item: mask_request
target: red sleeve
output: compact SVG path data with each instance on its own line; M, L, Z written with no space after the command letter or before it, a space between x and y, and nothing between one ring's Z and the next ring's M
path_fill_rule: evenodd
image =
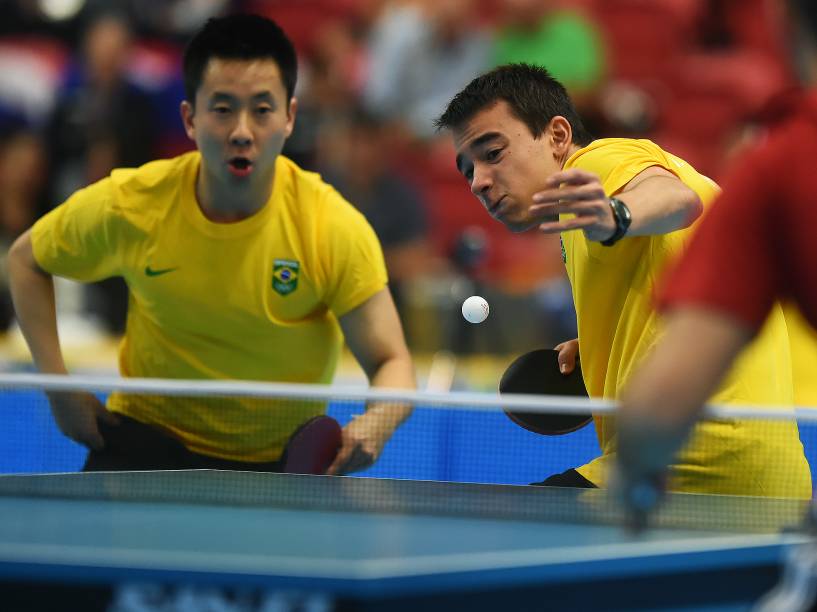
M762 324L779 292L776 256L777 251L774 208L777 197L781 195L774 185L776 176L774 152L766 146L753 152L738 165L724 184L723 193L711 206L700 223L684 255L664 280L659 296L659 309L666 310L681 304L699 306L723 312L738 318L755 330Z

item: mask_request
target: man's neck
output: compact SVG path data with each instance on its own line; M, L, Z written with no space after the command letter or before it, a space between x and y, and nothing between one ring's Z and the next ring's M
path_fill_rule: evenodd
M255 188L249 184L244 187L224 186L211 179L204 173L200 171L196 185L196 196L199 207L206 218L217 223L228 223L240 221L257 213L267 204L272 192L273 181L256 182L264 185L265 189Z
M563 159L560 160L560 166L563 170L568 159L574 155L578 151L584 147L582 145L578 145L574 143L571 143L566 152Z

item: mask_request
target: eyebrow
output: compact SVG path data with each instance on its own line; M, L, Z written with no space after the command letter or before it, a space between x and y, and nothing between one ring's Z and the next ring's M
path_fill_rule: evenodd
M478 148L500 137L500 132L486 132L473 140L468 147L470 149ZM463 155L458 153L455 160L456 166L459 172L463 173L462 169Z
M268 90L251 95L251 99L255 101L261 100L273 103L275 102L274 98ZM211 96L211 100L234 100L238 98L235 95L225 92L215 91Z

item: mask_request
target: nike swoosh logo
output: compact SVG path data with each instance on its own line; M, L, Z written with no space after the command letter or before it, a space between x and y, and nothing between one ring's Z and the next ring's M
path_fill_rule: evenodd
M151 277L159 276L167 273L172 272L178 269L178 267L174 267L170 268L154 270L149 266L150 265L146 266L144 271L146 276Z

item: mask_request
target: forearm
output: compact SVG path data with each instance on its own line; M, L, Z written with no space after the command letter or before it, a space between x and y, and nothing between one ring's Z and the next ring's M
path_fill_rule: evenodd
M628 236L638 236L664 234L688 227L699 217L703 210L701 200L694 191L676 179L662 176L654 176L646 178L630 189L626 189L615 196L624 202L632 213L632 223L627 233Z
M410 357L407 353L386 360L379 366L370 378L371 387L385 389L405 389L412 390L416 389L416 380L413 365ZM378 417L384 426L393 429L397 428L410 414L413 408L408 404L402 404L391 402L372 402L367 407L367 414Z
M707 400L712 394L741 349L751 338L749 331L732 318L717 312L691 307L681 307L668 317L665 335L635 373L624 391L618 417L618 435L619 439L618 460L626 480L631 484L662 473L681 448Z
M32 355L35 365L41 372L53 374L63 374L67 373L60 347L57 329L54 285L52 277L39 269L33 257L28 234L24 234L12 247L8 257L9 281L16 317Z

